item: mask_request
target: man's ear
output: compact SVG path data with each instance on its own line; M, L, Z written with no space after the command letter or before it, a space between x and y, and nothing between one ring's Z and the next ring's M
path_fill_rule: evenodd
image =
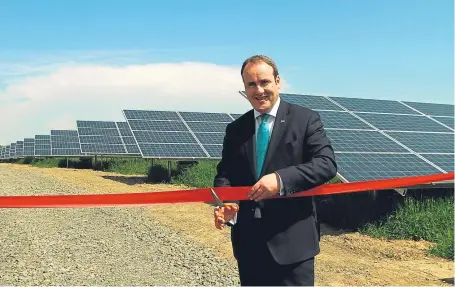
M280 77L278 74L275 80L277 87L280 88L280 82L281 84Z

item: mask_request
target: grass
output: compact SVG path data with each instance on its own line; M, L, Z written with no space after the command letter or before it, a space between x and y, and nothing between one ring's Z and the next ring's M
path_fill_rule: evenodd
M429 253L443 258L454 259L454 206L453 197L447 197L445 198L428 198L420 201L410 198L406 198L403 205L385 219L376 223L370 223L361 228L360 232L377 238L423 240L436 243L433 247L430 248Z
M113 159L108 159L105 163L103 162L106 166L103 170L108 172L112 172L129 175L142 175L142 174L146 175L149 169L151 162L148 160L140 158L125 159L123 158L117 158Z
M216 165L219 163L216 161L202 161L188 168L183 170L182 172L177 174L176 176L172 178L171 182L177 184L181 184L189 186L198 187L196 188L212 187L214 178L216 174Z

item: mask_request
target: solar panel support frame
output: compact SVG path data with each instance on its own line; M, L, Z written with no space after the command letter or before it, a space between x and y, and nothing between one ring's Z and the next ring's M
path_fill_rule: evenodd
M235 118L229 113L227 113L228 116L234 121L235 121Z
M243 91L239 91L240 95L241 95L246 99L248 99L246 95Z

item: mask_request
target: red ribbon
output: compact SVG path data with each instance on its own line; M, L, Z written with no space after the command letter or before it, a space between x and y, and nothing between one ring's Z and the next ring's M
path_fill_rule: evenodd
M118 194L100 194L78 195L46 195L24 196L0 196L0 208L35 208L78 207L128 206L141 206L168 203L212 202L214 202L209 188L201 188L190 190L181 190L165 192L132 193ZM289 197L314 196L359 192L371 190L379 190L413 186L421 184L426 184L450 180L454 180L454 173L452 173L378 180L347 183L325 184L309 190L290 195ZM248 200L247 194L251 187L218 187L214 189L221 200Z

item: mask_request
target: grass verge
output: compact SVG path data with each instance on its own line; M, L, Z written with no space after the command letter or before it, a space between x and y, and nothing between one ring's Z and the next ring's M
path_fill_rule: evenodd
M360 228L360 232L377 238L423 240L436 243L433 247L430 248L429 253L443 258L454 259L454 206L453 197L447 197L445 198L429 198L419 201L412 198L406 198L403 205L398 208L397 211L390 215L385 219L376 223L367 223L364 227Z

